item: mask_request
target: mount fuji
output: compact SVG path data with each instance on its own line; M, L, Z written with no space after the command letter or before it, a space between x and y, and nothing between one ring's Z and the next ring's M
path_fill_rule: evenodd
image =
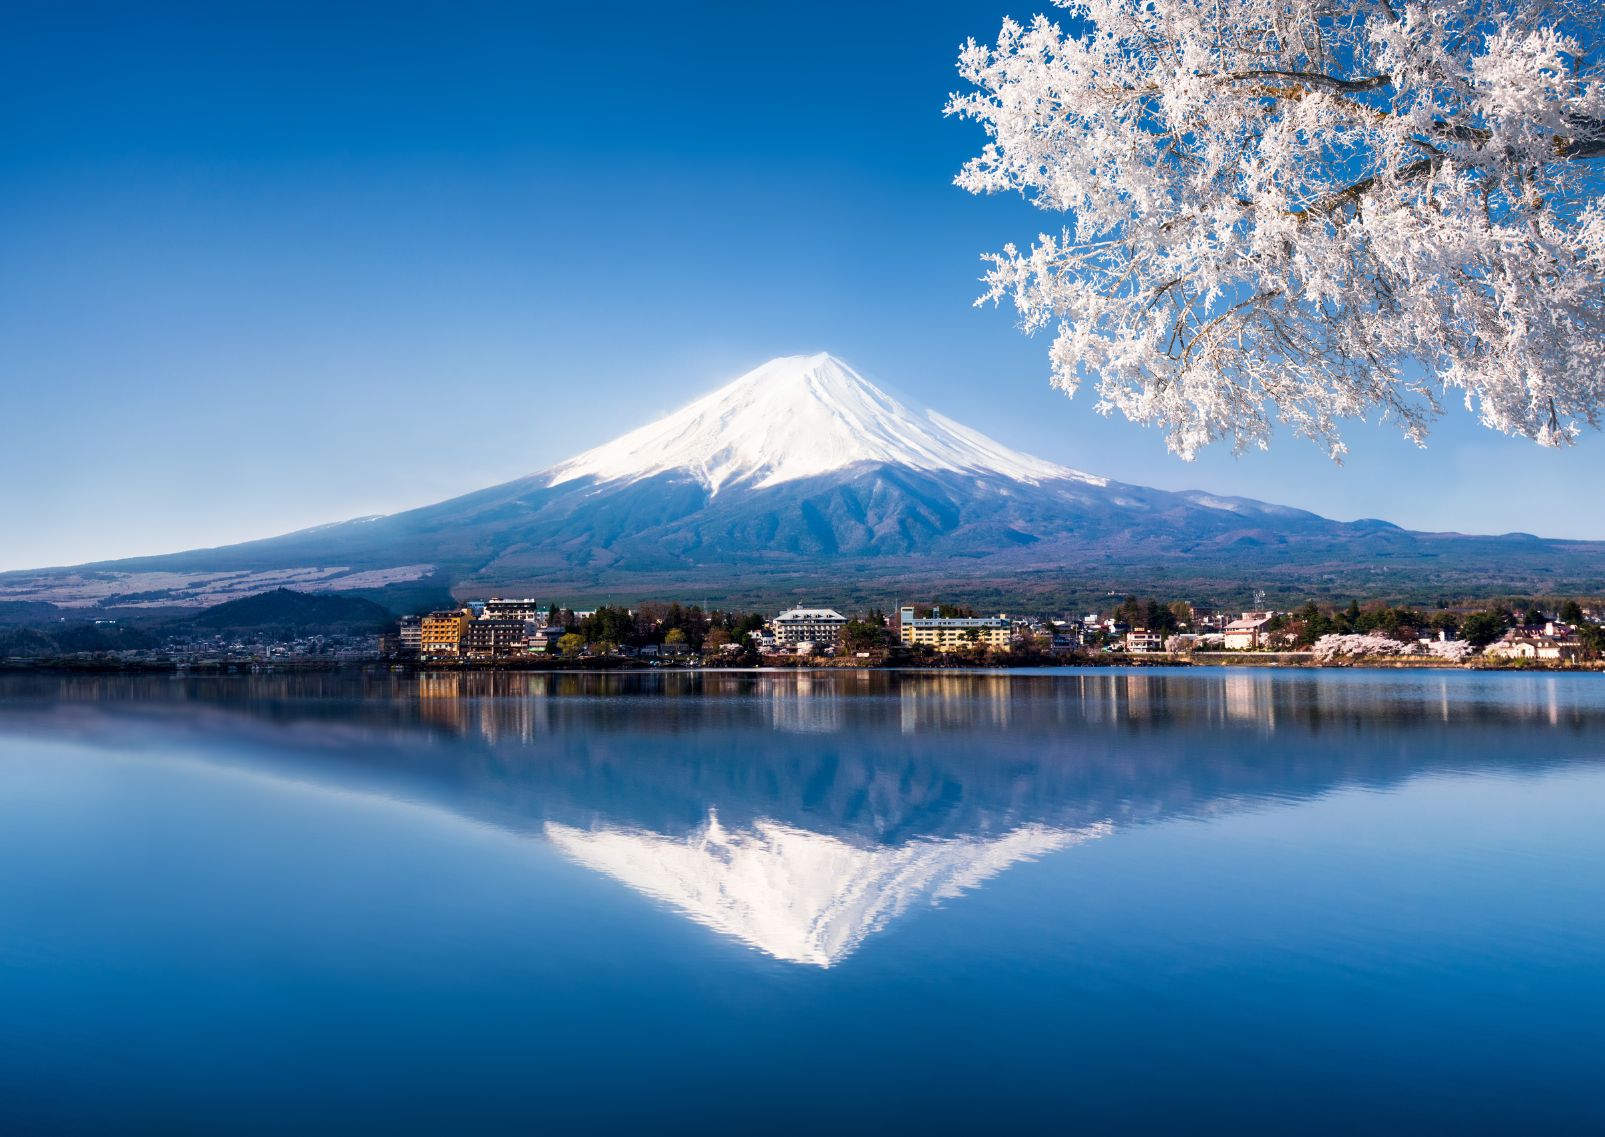
M1232 599L1262 587L1284 596L1532 594L1605 590L1605 543L1418 533L1379 520L1340 522L1267 502L1122 484L1026 455L932 411L914 412L831 355L818 354L774 359L676 412L544 471L434 505L219 548L74 567L0 574L0 601L48 602L59 608L126 610L200 606L276 588L352 592L400 605L425 590L470 595L521 593L571 602L654 597L755 604L809 595L846 605L942 592L989 604L1144 590Z

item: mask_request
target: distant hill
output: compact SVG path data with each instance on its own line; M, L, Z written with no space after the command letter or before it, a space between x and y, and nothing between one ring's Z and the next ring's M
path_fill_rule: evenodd
M0 601L0 627L11 626L24 626L55 621L67 613L50 603L33 601Z
M58 622L29 627L0 627L0 657L32 658L74 654L85 654L154 649L160 646L162 640L145 628L121 623L96 623L88 621Z
M121 615L199 607L275 589L370 599L400 611L418 611L448 588L458 597L524 596L576 606L644 599L691 600L759 609L802 599L848 607L941 599L991 608L1080 606L1112 594L1145 593L1244 606L1261 589L1273 603L1377 597L1425 602L1463 597L1597 595L1605 591L1605 542L1414 532L1377 520L1342 522L1262 501L1124 484L1022 454L936 413L911 410L831 356L776 359L685 408L545 471L431 506L220 548L82 566L0 574L0 600L47 602ZM299 609L237 615L224 603L215 617L254 626L303 618Z
M395 615L383 606L369 600L333 593L312 594L281 588L216 605L177 622L188 627L221 631L264 629L295 631L335 631L360 632L384 630L396 621Z

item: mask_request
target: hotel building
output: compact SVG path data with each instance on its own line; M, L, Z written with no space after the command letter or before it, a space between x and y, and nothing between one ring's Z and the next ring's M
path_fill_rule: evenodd
M812 643L818 648L833 647L839 644L847 619L835 610L798 607L781 613L771 622L778 647L793 647L801 643Z
M916 617L913 606L903 606L900 611L899 632L901 641L906 644L930 646L944 653L981 645L1007 651L1010 646L1011 629L1009 621L1002 617Z

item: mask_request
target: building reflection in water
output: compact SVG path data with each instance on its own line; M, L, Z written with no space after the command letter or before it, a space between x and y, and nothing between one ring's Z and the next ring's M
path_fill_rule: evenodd
M1275 708L1272 696L1272 677L1256 671L1228 671L1223 678L1225 697L1225 713L1228 718L1242 723L1260 723L1270 730L1275 728Z
M561 726L551 708L578 701L650 699L650 712L666 730L681 721L702 720L711 701L732 721L756 714L767 728L787 733L829 735L849 731L873 701L894 703L897 727L904 735L965 729L1007 733L1027 723L1035 729L1048 717L1067 731L1158 722L1248 727L1271 734L1283 726L1378 713L1377 690L1372 682L1314 681L1312 676L1253 669L1127 672L1112 670L1069 673L1019 672L1010 673L756 672L585 674L439 672L395 681L394 693L414 695L420 721L451 733L494 741L530 741ZM1524 714L1558 727L1573 713L1558 676L1536 677L1521 690L1502 691L1493 706L1499 715ZM1468 710L1457 684L1440 673L1411 679L1412 715L1427 711L1440 723ZM664 711L678 703L700 707L695 716Z
M816 683L811 673L801 673L793 676L771 678L761 686L760 692L768 707L770 724L774 729L791 733L814 734L835 733L844 726L843 703L850 695L834 683Z

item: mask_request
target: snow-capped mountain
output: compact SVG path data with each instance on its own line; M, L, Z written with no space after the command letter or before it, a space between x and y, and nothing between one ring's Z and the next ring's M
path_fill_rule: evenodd
M598 483L632 481L668 473L688 473L715 495L726 485L762 488L832 473L866 462L914 470L1000 476L1033 485L1049 480L1069 479L1105 486L1106 481L1019 452L930 411L914 413L833 356L822 354L774 359L677 412L557 466L546 484L555 486L588 477Z
M1408 593L1592 593L1605 589L1605 543L1413 533L1381 521L1338 522L1266 502L1118 483L1021 453L932 411L914 411L831 355L774 359L656 422L537 473L441 503L222 548L59 569L0 574L0 601L43 602L66 608L130 610L210 604L276 588L361 592L399 609L438 601L447 588L461 596L514 592L573 603L652 596L760 606L808 595L846 606L941 595L1015 603L1032 598L1150 590L1232 601L1257 588L1340 597Z

